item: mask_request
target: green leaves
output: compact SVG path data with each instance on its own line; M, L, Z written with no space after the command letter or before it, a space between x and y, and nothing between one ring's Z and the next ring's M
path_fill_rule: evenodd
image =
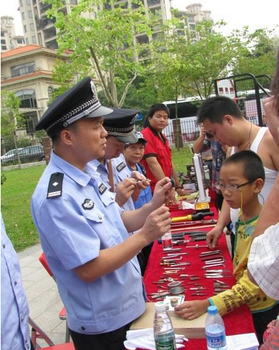
M14 95L14 93L8 91L2 90L1 93L1 129L2 135L7 135L14 134L15 130L17 129L17 125L20 123L22 118L20 114L19 109L21 102L19 98Z

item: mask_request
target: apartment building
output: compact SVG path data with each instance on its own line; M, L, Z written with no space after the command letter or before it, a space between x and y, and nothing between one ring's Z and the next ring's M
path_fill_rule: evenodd
M179 34L184 36L190 34L190 40L194 42L198 40L196 29L197 24L202 21L208 21L206 20L212 21L211 15L211 11L202 9L202 4L198 3L194 3L187 6L186 6L185 10L179 10L179 11L177 15L180 19L182 24L180 29L178 31Z
M11 50L25 45L25 41L23 36L17 36L15 33L14 18L10 16L1 16L1 52L3 52Z
M55 20L53 19L47 18L46 11L50 8L49 4L45 3L41 0L19 0L19 9L21 16L24 34L25 41L27 45L31 44L40 45L50 49L58 49L56 38L56 29L54 25ZM77 5L77 0L67 0L65 6L60 10L65 13L70 13L71 6Z
M2 90L7 90L14 93L21 101L21 106L20 110L25 120L25 126L21 132L26 135L20 135L22 136L34 134L34 128L37 122L46 110L54 89L60 86L52 81L52 71L57 58L57 54L55 50L48 49L38 45L28 45L23 47L18 48L5 52L1 54L1 86ZM61 59L67 60L66 53Z
M32 44L40 45L52 49L57 49L56 33L56 29L54 25L54 19L47 18L46 13L50 6L41 0L19 0L19 9L21 13L25 41L27 45ZM199 21L210 18L210 11L202 11L202 5L197 2L186 7L186 11L179 11L180 17L183 17L184 25L184 35L185 33L185 28L189 28L191 31L195 31L195 26ZM171 0L142 0L145 9L149 10L153 13L159 14L162 23L171 18ZM66 0L65 6L60 10L66 13L70 13L71 7L77 4L78 0ZM116 1L115 6L123 5L125 6L135 8L136 4L131 4L131 0L121 0ZM148 38L146 34L140 34L135 37L135 40L139 43L148 43L150 38ZM161 31L160 27L158 25L158 33ZM157 34L155 29L154 37Z

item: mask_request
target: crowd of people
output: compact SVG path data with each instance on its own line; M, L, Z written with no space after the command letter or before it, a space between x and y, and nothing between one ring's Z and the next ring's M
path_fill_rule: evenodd
M164 104L156 104L152 106L145 120L145 126L141 133L135 131L135 119L139 111L127 109L113 109L102 106L98 99L93 81L89 78L85 78L53 102L36 126L36 130L45 130L52 140L53 146L50 161L37 185L31 201L31 208L33 219L39 233L41 245L56 280L61 298L66 308L68 326L76 350L90 350L94 349L119 350L124 348L123 343L131 323L145 311L145 290L142 280L153 242L169 230L171 222L169 208L164 204L175 201L175 192L182 196L184 192L173 165L169 143L163 132L169 121L169 110ZM196 152L211 151L211 158L204 158L212 164L211 178L217 195L220 212L216 226L207 233L207 242L210 248L215 248L225 227L231 222L235 241L233 245L233 262L236 284L230 289L204 300L187 301L176 307L175 312L184 319L193 319L206 312L208 305L216 305L222 315L243 304L247 304L250 308L259 342L263 342L265 330L270 322L276 319L279 312L279 246L279 207L277 202L279 197L279 53L272 88L273 97L264 100L264 105L268 127L258 127L245 119L234 101L225 97L212 97L204 101L199 109L197 119L201 129L200 136L194 146ZM17 257L8 238L2 220L1 253L1 283L2 350L28 350L32 348L28 332L28 307L22 285ZM274 329L260 349L266 350L279 348L279 325L275 322Z

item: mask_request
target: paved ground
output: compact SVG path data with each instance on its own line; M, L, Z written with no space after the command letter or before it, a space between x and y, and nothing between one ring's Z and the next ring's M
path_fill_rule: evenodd
M41 264L38 259L42 252L41 245L36 245L18 254L19 256L23 282L29 305L30 316L36 323L50 338L55 344L59 344L65 342L65 338L66 322L59 319L59 313L63 305L60 298L55 281L51 278L45 269ZM39 343L42 346L48 346L44 341L40 340Z

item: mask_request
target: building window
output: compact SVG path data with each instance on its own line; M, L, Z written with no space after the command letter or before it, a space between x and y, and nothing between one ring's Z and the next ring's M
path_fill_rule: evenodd
M33 31L34 31L34 23L30 23L30 30Z
M24 30L25 34L27 31L27 27L28 26L24 25Z
M20 0L20 7L23 7L23 2L24 1Z
M54 89L52 88L54 87L50 86L48 88L48 94L49 98L51 98L53 94Z
M1 37L4 37L5 35L5 33L1 31Z
M30 112L32 113L28 113L24 114L25 121L26 125L26 128L27 134L34 134L35 132L35 127L38 121L37 112Z
M29 5L31 4L31 0L26 0L26 4Z
M24 39L17 39L17 43L20 44L24 44Z
M29 45L29 39L27 38L25 39L26 45Z
M1 44L6 44L6 40L5 39L1 39Z
M29 89L27 90L22 90L15 93L15 97L16 96L21 100L21 104L20 108L37 108L37 104L35 92L34 90Z
M22 12L22 20L25 20L25 14L26 13Z
M7 50L7 46L3 45L1 45L1 50L4 50L2 51Z
M36 44L36 37L34 36L32 36L32 44Z
M12 77L20 76L23 75L34 72L35 70L35 62L32 62L28 63L12 67L11 69Z
M30 18L31 20L32 16L32 11L28 11L28 18Z

